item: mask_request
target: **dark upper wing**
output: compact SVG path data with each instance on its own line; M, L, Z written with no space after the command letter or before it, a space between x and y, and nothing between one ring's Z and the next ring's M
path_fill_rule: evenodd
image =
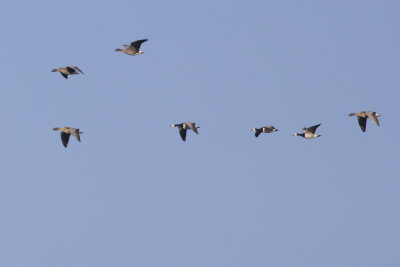
M75 70L82 74L84 74L84 72L82 70L75 66L74 68L77 69Z
M67 68L66 66L67 71L71 74L78 72L76 71L77 70L73 68L68 66Z
M358 117L358 122L360 127L363 132L367 131L366 130L366 126L367 118L365 118L358 116L357 119Z
M59 73L66 79L68 79L68 75L61 72Z
M67 147L70 135L71 134L64 133L66 132L61 132L61 139L64 146L65 147Z
M366 113L369 119L378 126L379 126L379 122L376 116L376 113L374 112L368 112Z
M317 124L319 125L310 126L312 127L307 128L308 131L312 133L315 133L316 129L322 124Z
M143 40L138 40L131 43L131 47L133 47L138 50L140 49L141 44L149 40L147 39L141 39Z
M262 130L262 128L260 129L256 129L255 133L255 137L257 137L261 134Z
M178 126L178 129L181 137L184 142L186 139L186 132L188 131L181 126Z
M79 67L73 66L67 66L66 68L69 73L72 74L84 74L83 71L78 68Z

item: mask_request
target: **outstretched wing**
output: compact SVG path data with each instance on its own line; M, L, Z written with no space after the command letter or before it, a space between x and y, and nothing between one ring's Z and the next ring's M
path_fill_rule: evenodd
M319 125L310 126L312 127L307 128L308 131L314 134L316 130L321 124L317 124Z
M376 118L376 113L374 112L368 112L366 113L369 119L378 126L379 126L379 122L377 116Z
M69 140L70 136L71 135L64 132L61 132L61 139L64 146L65 147L67 147Z
M74 68L78 73L83 74L85 73L80 69L78 67L74 66Z
M178 126L178 129L181 137L183 141L186 141L186 132L188 131L181 126Z
M68 75L61 72L59 73L66 79L68 79Z
M186 123L190 129L196 133L197 134L198 134L197 127L196 128L195 123L187 122L189 123Z
M80 138L79 129L71 129L70 131L73 136L80 142Z
M66 68L68 72L68 73L72 74L76 72L76 69L74 67L68 66Z
M140 49L141 44L149 40L147 39L141 39L143 40L138 40L131 43L131 47L132 47L138 50Z
M83 71L78 68L79 67L73 66L68 66L66 67L68 72L71 74L84 74Z
M366 128L367 118L364 118L359 116L357 117L359 125L362 131L365 132L366 130Z
M256 129L255 133L255 137L257 137L261 134L262 130L263 129Z

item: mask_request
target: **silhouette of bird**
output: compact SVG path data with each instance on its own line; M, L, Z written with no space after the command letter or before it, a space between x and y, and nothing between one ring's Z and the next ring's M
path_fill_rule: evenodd
M186 141L186 134L188 129L194 131L197 135L198 133L197 128L201 128L197 126L196 127L195 123L191 122L183 122L185 123L176 124L172 124L171 127L178 127L179 132L181 137L183 141Z
M65 147L67 147L70 136L71 135L73 135L80 143L80 134L84 134L79 129L70 127L65 127L59 128L57 127L52 129L55 131L61 131L61 139L64 146Z
M143 43L149 40L147 39L141 39L143 40L138 40L133 42L129 45L122 45L126 48L124 49L122 49L118 48L114 50L116 51L120 51L125 53L129 55L136 55L145 53L142 51L140 51L140 48L142 44Z
M61 75L66 79L68 79L68 75L80 74L84 74L82 70L75 66L69 66L61 68L53 69L52 72L60 72Z
M358 113L351 113L347 116L357 116L358 122L361 129L364 133L366 131L366 127L367 119L368 118L375 124L378 126L379 126L378 116L379 118L381 115L375 112L371 111L362 111Z
M316 129L322 124L318 124L307 128L306 127L302 129L303 133L294 133L293 136L300 136L307 139L311 139L314 138L319 137L322 135L315 134Z
M273 126L264 126L260 128L254 128L251 130L255 132L255 137L257 137L262 133L269 133L274 132L279 130L277 129Z

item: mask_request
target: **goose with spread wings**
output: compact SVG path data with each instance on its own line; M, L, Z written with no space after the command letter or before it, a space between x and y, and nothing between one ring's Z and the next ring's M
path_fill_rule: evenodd
M185 123L176 124L172 124L171 127L178 127L179 132L181 137L183 141L186 141L186 134L188 129L191 130L197 134L199 134L198 133L197 129L201 127L194 125L197 123L189 122L183 122Z
M61 75L66 79L68 79L68 75L83 74L84 74L82 70L75 66L69 66L61 68L53 69L52 72L60 72Z
M358 122L361 129L364 133L366 131L366 127L367 119L369 118L372 122L378 126L379 126L378 116L379 118L381 115L375 112L371 111L360 111L362 112L354 113L350 113L349 116L357 116Z
M141 39L143 40L138 40L133 42L132 41L130 45L122 45L126 48L124 49L122 49L118 48L114 50L116 51L120 51L125 53L129 55L134 55L143 54L144 52L140 50L141 44L149 40L147 39Z
M255 132L255 137L257 137L262 133L269 133L274 132L279 130L277 129L273 126L264 126L260 128L254 128L251 130Z
M303 133L295 133L292 135L296 136L300 136L307 139L310 139L322 136L315 133L317 129L321 124L318 124L313 126L306 128L308 127L305 127L302 129Z
M68 144L70 136L72 135L76 139L80 142L80 134L84 133L79 130L80 129L69 127L65 127L59 128L57 127L52 129L55 131L61 131L61 137L62 143L64 146L66 148Z

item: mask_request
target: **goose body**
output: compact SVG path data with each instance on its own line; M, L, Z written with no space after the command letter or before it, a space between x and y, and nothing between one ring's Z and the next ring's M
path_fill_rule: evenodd
M277 129L273 126L264 126L260 128L254 128L251 130L255 132L255 137L257 137L262 133L269 133L274 132L279 130Z
M315 134L316 129L322 124L318 124L313 126L306 128L308 127L305 127L302 129L303 133L295 133L292 135L296 136L300 136L307 139L311 139L314 138L319 137L322 135Z
M372 122L378 126L379 126L378 116L379 118L381 115L375 112L371 111L360 111L362 112L355 113L351 113L347 116L357 116L358 122L361 129L364 133L366 131L366 127L367 119L369 118Z
M145 53L142 51L140 51L140 46L145 42L149 40L147 39L141 39L143 40L138 40L133 42L129 45L122 45L126 48L124 49L122 49L118 48L114 50L116 51L120 51L125 53L129 55L136 55Z
M68 75L80 74L84 74L82 70L75 66L69 66L61 68L53 69L52 72L60 72L61 75L66 79L68 79Z
M183 141L186 141L186 134L188 129L194 131L197 135L198 133L197 128L201 128L197 126L196 127L195 123L191 122L183 122L185 123L175 124L169 125L172 127L178 127L179 132L181 137Z
M67 147L69 139L71 135L74 136L80 143L80 134L84 133L79 130L80 129L69 127L65 127L59 128L57 127L52 129L55 131L61 131L61 139L64 146L65 147Z

